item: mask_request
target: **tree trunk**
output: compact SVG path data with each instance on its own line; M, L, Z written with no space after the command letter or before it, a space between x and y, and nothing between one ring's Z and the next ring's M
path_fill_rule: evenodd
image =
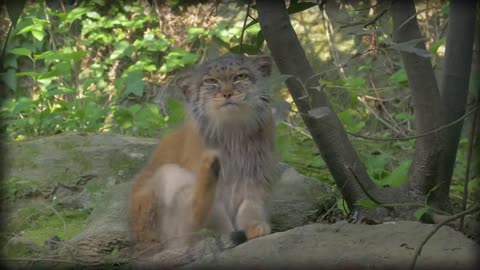
M469 111L480 106L480 3L477 2L475 39L472 60L472 67L470 77L470 97L468 111ZM471 134L473 131L473 147L470 174L470 180L480 176L480 109L475 114L469 117L469 122L466 124L467 130L466 134ZM473 200L480 200L480 192L477 185L477 190L473 190L471 195ZM475 125L474 125L474 118L476 118Z
M401 51L401 56L407 75L410 88L412 92L413 104L415 115L415 125L417 134L426 133L439 127L443 112L441 106L440 94L438 88L432 65L429 58L423 57L413 53ZM435 186L437 177L439 162L438 156L442 151L444 142L442 132L437 132L418 138L416 142L415 155L410 170L409 181L401 188L410 195L422 200L429 191ZM404 1L394 1L390 10L393 21L393 38L396 43L400 43L422 38L416 17L415 4L413 0L406 0ZM420 41L416 47L422 50L426 50L424 42Z
M441 95L442 106L447 113L442 124L447 124L452 122L464 115L467 101L472 59L472 51L474 38L476 1L458 1L454 0L450 2L450 10L446 46L444 75L442 76ZM440 164L437 175L438 192L435 191L433 199L437 202L448 200L450 185L456 158L459 141L463 125L463 120L446 129L446 139L444 142L444 150L440 155Z
M257 8L259 16L259 23L272 56L281 73L295 76L286 81L287 86L306 126L312 135L313 139L347 203L350 210L357 209L355 202L359 199L368 199L362 188L374 194L377 188L371 180L346 134L342 124L333 110L324 92L319 87L317 80L311 78L314 73L294 30L291 24L284 0L275 1L257 1ZM320 109L322 112L320 117L311 117L308 112L313 109Z

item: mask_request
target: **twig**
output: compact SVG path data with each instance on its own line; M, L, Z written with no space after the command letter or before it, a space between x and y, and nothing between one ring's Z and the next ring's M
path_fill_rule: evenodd
M385 3L385 0L381 0L379 1L375 4L364 8L355 9L355 11L359 11L368 10L375 7L381 5L384 1Z
M307 138L312 139L314 138L308 133L302 130L298 130L291 124L285 121L280 122L291 128L307 137Z
M374 24L390 9L393 2L394 1L392 1L389 6L383 10L377 15L372 19L367 21L359 22L359 21L343 25L340 26L339 29L355 26L359 25L363 25L363 28L367 28L369 26Z
M346 131L346 133L352 136L360 138L378 141L401 141L415 139L427 136L447 128L460 122L467 117L476 112L476 111L480 109L480 106L477 106L477 107L468 112L461 117L456 120L449 123L441 126L428 132L423 133L415 136L402 137L398 138L377 138L365 136L353 133Z
M59 218L62 222L64 227L65 238L67 235L67 225L65 221L58 211L57 211L53 208L55 207L49 206L49 210L50 208Z
M359 100L361 104L363 104L368 111L373 114L373 116L379 120L381 122L388 128L392 130L399 135L405 136L404 135L406 134L404 134L394 126L391 125L384 119L373 110L362 97L363 96L359 96L358 99Z
M427 10L428 9L422 9L422 10L415 12L412 16L408 18L396 29L390 34L393 35L393 33L397 32L398 31L402 28L409 22L415 18L418 14L423 12Z
M349 166L346 167L350 170L350 171L354 177L354 178L364 193L367 197L378 205L383 205L380 201L376 200L373 196L372 197L369 193L358 178L356 174L353 169ZM392 208L390 207L385 207L388 208Z
M417 248L412 262L410 268L412 270L416 269L415 268L416 262L424 246L433 235L444 225L459 218L466 216L466 215L480 211L480 207L477 203L467 210L461 212L454 215L440 223L429 233Z
M409 140L416 139L427 136L440 131L447 128L460 122L467 117L474 113L480 109L480 105L474 108L459 118L449 123L427 132L419 134L419 135L403 137L395 138L388 138L372 137L359 134L350 132L344 129L345 133L351 136L363 139L375 141L381 141L385 142L394 141L405 141ZM311 115L300 112L297 112L302 115L309 116L307 117L312 117ZM327 122L324 123L334 128L338 128L336 126L332 125ZM297 79L298 83L299 82L303 85L300 80Z
M2 52L2 59L5 59L5 57L8 41L12 30L14 26L14 24L12 21L11 24L7 33L4 46Z
M376 90L376 86L373 79L371 72L369 75L369 80L372 87L378 99L379 103L385 114L387 118L392 124L394 128L397 128L398 126L398 131L402 137L407 135L401 127L393 117L385 105L383 100L380 98L380 94Z
M330 50L331 55L334 60L334 64L338 67L340 74L340 76L344 79L346 79L345 70L344 70L342 65L340 62L340 57L338 53L337 46L335 40L335 34L330 20L323 6L326 3L323 3L323 5L319 5L319 8L322 16L322 23L326 33L327 39L330 44L331 49Z
M368 95L362 95L363 98L371 100L378 101L383 103L384 102L391 102L403 97L404 96L400 96L388 98L384 98L376 97ZM407 97L409 96L411 95L407 95Z
M252 0L250 0L247 6L246 14L245 16L243 25L240 40L240 52L243 52L243 39L246 28L247 18L248 20L250 9L250 7L252 3Z
M475 138L475 134L476 124L478 114L474 114L472 121L472 125L471 132L469 139L469 143L467 152L466 169L464 183L463 197L462 204L462 210L465 211L466 209L467 202L468 196L468 185L470 178L470 171L473 148ZM463 229L464 222L464 218L463 215L460 219L459 224L459 230ZM477 98L477 106L480 106L480 98Z
M98 266L102 265L111 264L112 263L104 262L92 262L72 261L59 259L51 258L35 258L21 257L18 257L14 258L0 258L0 261L12 261L35 262L39 261L46 262L50 262L68 264L76 264L84 266ZM131 262L130 258L129 259L121 260L114 262L114 264L123 264Z
M371 25L375 24L390 8L390 5L389 7L380 12L379 14L370 21L364 24L363 27L366 28Z

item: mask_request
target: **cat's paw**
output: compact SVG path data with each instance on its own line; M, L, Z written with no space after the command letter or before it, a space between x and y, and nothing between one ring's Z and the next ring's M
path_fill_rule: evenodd
M264 236L270 234L271 230L271 228L269 224L265 223L257 223L247 227L245 231L245 234L248 240L259 237Z

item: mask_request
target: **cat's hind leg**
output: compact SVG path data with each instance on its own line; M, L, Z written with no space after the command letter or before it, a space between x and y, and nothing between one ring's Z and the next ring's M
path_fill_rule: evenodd
M131 232L131 236L134 241L139 242L145 242L149 241L156 240L157 236L156 229L157 231L157 217L158 211L156 205L156 200L154 192L152 189L141 189L131 194L129 205L129 217Z

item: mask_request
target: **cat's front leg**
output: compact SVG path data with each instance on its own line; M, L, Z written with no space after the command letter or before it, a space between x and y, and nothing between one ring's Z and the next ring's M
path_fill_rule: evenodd
M270 234L271 230L270 223L269 225L265 202L261 199L249 198L244 199L239 208L236 219L237 223L239 229L245 232L245 235L248 240Z

